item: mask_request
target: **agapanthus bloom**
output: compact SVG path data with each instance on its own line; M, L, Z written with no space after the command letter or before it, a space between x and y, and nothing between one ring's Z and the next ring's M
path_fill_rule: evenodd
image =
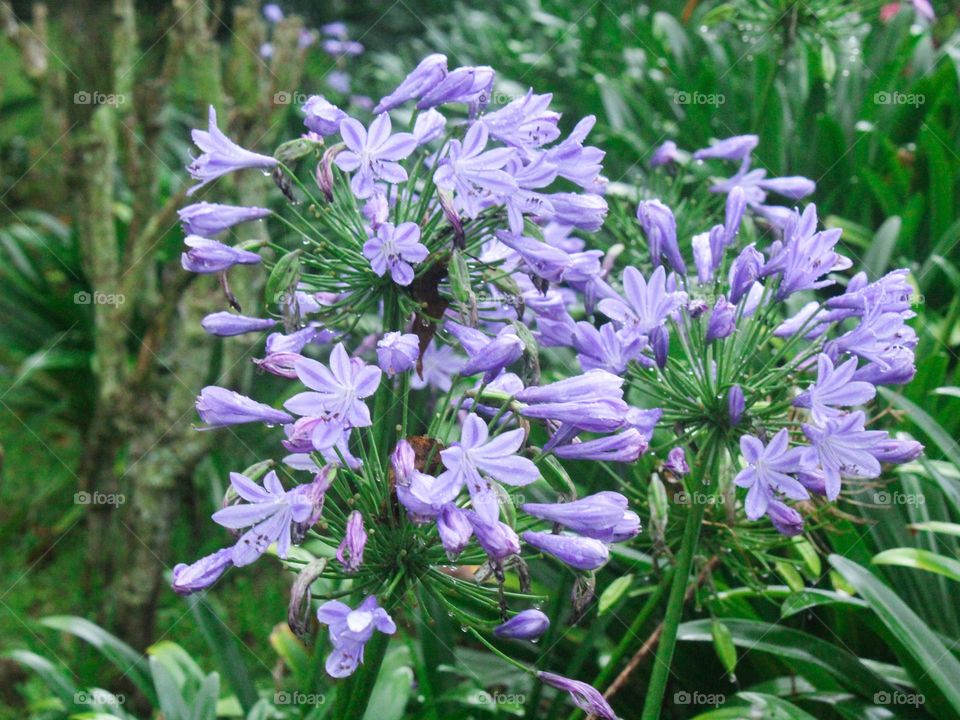
M326 602L318 608L317 615L319 622L329 626L331 642L334 648L326 661L325 667L328 674L335 678L342 678L351 675L359 664L363 662L364 648L375 630L387 634L396 633L396 625L386 610L379 606L376 598L371 594L356 609L352 609L342 602L334 600Z
M261 422L269 424L284 424L292 421L292 417L286 413L225 388L214 386L208 386L202 390L196 401L196 410L207 427L220 427L251 422Z
M229 139L218 129L216 112L212 104L209 109L209 126L207 131L193 129L192 137L197 146L204 152L187 167L191 176L201 183L190 188L187 194L191 195L206 184L224 175L237 170L249 168L270 169L276 166L278 161L274 158L252 152L241 147Z
M240 473L230 473L231 485L239 496L247 502L226 507L213 514L213 520L226 528L235 529L249 528L239 539L233 549L232 562L239 567L251 563L264 553L270 544L276 543L278 557L285 558L291 545L291 525L306 520L313 506L298 492L284 490L275 471L271 471L265 476L262 487Z
M190 235L200 236L205 238L221 233L237 224L267 217L270 213L270 209L255 207L246 207L202 202L187 206L179 210L178 214L185 231Z
M347 117L340 121L339 130L347 149L336 155L335 163L343 171L352 172L351 189L358 198L366 198L373 194L376 180L392 183L402 182L407 179L406 170L396 161L404 159L416 149L417 142L411 133L399 133L391 135L392 126L389 114L383 113L375 118L368 130L355 119Z
M438 486L435 490L437 496L448 499L454 498L465 484L470 494L474 510L486 522L493 523L499 517L499 503L494 481L513 486L523 486L538 480L539 474L533 462L516 454L524 440L524 433L522 429L508 431L490 439L486 423L477 415L471 414L464 420L459 442L441 451L440 456L446 471L437 478Z
M328 367L317 361L303 357L296 365L297 377L311 390L294 395L285 404L286 409L298 415L321 418L325 421L317 425L311 437L317 449L332 447L348 428L368 426L372 423L369 408L362 400L375 392L381 381L381 370L375 366L370 366L357 359L351 359L342 344L338 344L331 352Z
M389 271L394 282L400 285L408 285L413 281L414 275L413 265L422 262L428 255L428 249L420 242L420 229L415 222L405 222L398 226L386 222L378 226L373 237L363 245L363 255L370 261L371 267L378 276L382 276Z
M261 257L256 253L228 246L217 241L194 235L190 235L184 240L189 249L181 255L181 265L187 271L206 274L221 272L237 264L257 264L261 262Z

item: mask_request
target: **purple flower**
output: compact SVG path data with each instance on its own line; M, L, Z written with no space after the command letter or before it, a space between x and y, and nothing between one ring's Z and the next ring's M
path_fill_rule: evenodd
M623 379L603 370L591 370L581 375L568 378L546 385L526 388L515 395L516 400L524 404L520 415L533 418L557 420L579 430L595 432L608 432L619 429L623 425L629 408L623 400Z
M214 513L212 519L224 527L232 529L250 528L239 539L233 549L232 562L238 567L250 564L266 551L271 543L277 543L277 555L282 558L286 557L291 544L291 524L305 521L312 513L312 505L297 490L285 491L275 472L271 471L265 476L262 487L240 473L230 473L231 485L240 497L247 502L228 506Z
M411 133L397 133L391 137L391 121L388 114L382 113L375 118L367 131L360 122L348 117L341 120L339 130L347 149L336 156L335 163L342 171L354 173L351 182L351 190L357 198L364 199L373 195L376 179L389 183L398 183L407 180L407 172L397 161L407 157L417 148L417 141Z
M278 4L272 3L264 5L262 12L265 18L265 19L274 24L281 22L284 18L284 13Z
M470 414L463 423L460 441L441 451L440 456L446 470L437 478L439 494L443 496L456 495L466 483L475 512L487 523L493 523L499 515L499 508L497 491L492 481L498 481L514 486L523 486L533 482L539 478L539 474L532 460L516 455L524 441L524 429L510 430L488 440L489 433L486 425L478 415Z
M490 135L507 145L526 150L533 149L552 142L561 135L557 126L560 116L558 112L547 110L553 94L534 95L531 88L525 96L512 101L500 109L486 114L479 120L488 128Z
M691 471L686 459L685 450L681 447L674 447L669 451L666 459L663 464L663 468L678 477L687 475Z
M596 122L596 117L591 114L581 119L567 138L545 151L546 160L556 167L558 175L593 193L599 192L604 179L600 177L605 152L594 146L583 146L584 141Z
M422 359L422 369L411 377L410 385L412 389L422 389L428 386L434 387L443 392L449 391L452 385L452 376L460 372L464 364L464 360L450 345L441 345L432 341L424 353Z
M196 408L201 418L208 428L213 428L250 422L263 422L269 424L288 424L294 419L286 413L225 388L214 386L206 386L201 392L196 401Z
M212 554L203 557L189 565L182 563L176 565L173 569L172 589L180 595L189 595L209 587L219 579L228 568L233 566L233 547L221 549Z
M188 250L181 254L181 265L186 271L207 274L221 272L237 264L257 264L261 262L261 257L255 253L231 247L217 241L190 234L185 240Z
M649 284L635 267L629 266L623 272L623 284L626 301L619 297L602 299L597 306L600 312L618 322L626 330L634 335L646 335L663 324L669 315L681 307L687 300L687 293L680 291L668 292L666 286L666 273L662 265L652 273Z
M497 231L497 238L505 245L516 251L520 255L531 272L539 277L552 282L558 282L571 262L570 256L565 252L548 244L513 232ZM522 226L522 217L519 225Z
M743 135L732 137L712 143L710 147L696 151L693 156L695 160L713 159L736 160L743 161L747 159L759 143L759 137L755 135Z
M731 426L736 426L742 418L745 408L745 399L743 391L740 385L735 384L729 388L727 397L728 403L728 416Z
M446 503L439 511L436 522L439 535L448 557L453 561L466 546L473 533L473 528L465 512L452 503Z
M528 609L519 613L493 630L494 635L501 638L530 640L534 640L542 636L550 626L549 618L541 611L536 609Z
M314 392L298 393L285 403L286 408L297 415L320 418L325 421L315 427L312 438L315 449L331 448L341 437L344 430L354 427L365 427L372 424L368 407L362 400L375 392L380 383L382 373L379 368L365 364L362 360L350 358L342 344L338 344L330 353L329 368L312 359L304 358L297 362L296 371L300 381Z
M216 112L212 104L209 109L209 124L208 131L192 130L193 142L204 152L187 167L192 177L201 182L188 190L186 194L191 195L197 190L215 179L234 171L247 168L273 169L279 162L274 158L249 151L235 144L221 132L217 126Z
M466 510L465 514L472 527L478 542L491 560L498 562L512 555L520 554L520 539L512 528L499 520L487 521L480 517L477 513Z
M348 35L348 30L346 24L341 21L334 21L321 26L320 30L325 36L338 38L339 39L347 39Z
M637 430L629 428L617 434L581 442L575 442L554 448L553 452L558 458L614 462L633 463L648 449L648 439Z
M364 52L364 46L360 43L356 41L328 38L321 43L324 51L333 56L358 56Z
M628 500L622 495L616 492L604 491L577 500L565 503L525 503L520 506L523 511L537 518L562 525L566 528L582 535L604 541L609 542L615 530L628 513Z
M440 113L434 109L430 109L418 115L416 119L413 131L413 135L419 145L424 145L441 136L445 130L446 124L446 118Z
M905 323L903 314L894 312L883 312L880 303L867 308L859 324L849 332L827 343L824 351L833 358L838 358L847 352L871 363L857 370L855 379L879 384L886 383L900 384L909 381L915 372L913 351L917 343L916 332Z
M388 613L379 606L375 596L369 596L354 610L342 602L334 600L326 602L318 608L317 615L319 623L329 625L330 637L334 649L328 657L325 666L327 673L334 678L349 677L363 660L364 646L372 636L374 630L390 635L396 632L396 625Z
M871 453L878 461L893 464L902 464L917 459L922 453L925 447L920 443L913 440L900 440L891 438L891 439L884 440L871 448Z
M765 190L776 193L792 200L798 200L811 194L816 190L816 184L812 180L799 176L789 176L776 178L766 179L759 181L758 185Z
M624 542L633 538L641 531L641 522L638 514L628 510L614 528L609 538L608 542L615 543Z
M364 527L364 522L362 514L355 510L349 514L346 526L345 534L336 552L336 557L343 567L344 571L348 573L355 573L360 567L362 563L365 545L368 537Z
M589 322L583 321L576 323L571 343L578 353L577 358L583 371L598 369L605 370L616 375L622 375L631 361L636 359L647 343L644 338L635 337L626 341L616 329L613 323L606 323L598 330Z
M751 244L744 248L732 264L729 273L729 301L735 305L746 295L758 278L764 262L764 256Z
M298 353L307 345L312 343L321 345L332 340L335 336L331 331L324 329L319 322L311 322L306 327L288 334L272 333L267 337L266 346L267 353Z
M733 333L735 329L736 306L729 302L721 295L715 304L708 320L705 339L707 343L727 337Z
M676 221L672 212L665 204L656 199L642 202L637 207L637 218L647 238L652 264L658 267L664 259L668 262L671 268L682 275L686 275L686 266L678 245Z
M484 371L484 382L490 382L506 367L516 361L523 353L525 346L513 327L508 325L503 327L493 339L478 330L464 326L452 321L446 321L445 328L458 339L470 358L461 369L461 374L469 376Z
M363 245L363 254L370 262L374 272L381 277L389 271L394 282L404 286L408 285L415 279L412 264L418 264L427 258L428 252L427 247L420 243L420 227L414 222L405 222L396 227L391 223L385 223L378 226L373 237Z
M742 435L740 441L741 452L748 465L735 477L735 484L739 487L748 488L745 506L747 517L751 519L757 519L765 513L770 502L773 498L773 490L778 490L790 498L799 500L808 498L807 490L793 477L787 473L796 473L810 464L804 460L805 447L788 448L789 436L787 429L781 429L766 447L758 438L750 435Z
M816 233L817 218L815 205L808 205L802 216L795 212L784 234L785 240L775 245L770 258L762 270L762 275L766 276L776 273L782 275L776 298L783 299L796 292L809 289L817 289L833 284L832 280L820 278L830 272L848 269L851 265L851 261L833 250L841 235L841 229L837 228Z
M516 180L503 169L516 152L513 148L498 148L485 151L489 132L485 124L479 122L473 124L467 132L463 141L451 140L447 151L434 176L435 184L442 189L455 191L455 202L457 209L473 219L483 210L483 203L494 201L497 197L514 192L518 189Z
M680 155L677 144L671 140L667 140L655 149L651 156L649 163L651 167L659 167L664 165L677 163L680 159Z
M803 530L804 523L801 514L794 509L775 499L771 499L768 505L766 513L777 531L786 536L791 537L800 534Z
M880 476L881 466L871 450L888 437L884 431L868 431L864 429L865 415L858 411L839 417L826 419L823 427L803 424L802 429L813 446L805 450L804 459L808 465L819 464L826 482L826 495L829 500L835 500L841 491L841 477L862 478L872 478Z
M553 208L552 221L571 226L589 232L596 232L601 228L608 211L608 205L605 199L600 195L591 193L570 193L563 192L550 194L546 196Z
M552 673L540 671L537 676L541 681L550 686L569 693L575 705L589 715L595 715L603 720L618 720L615 713L601 693L588 684Z
M398 332L391 332L385 334L377 344L378 365L389 377L412 369L415 365L419 356L419 340L417 335L411 333L405 334Z
M545 154L540 154L532 161L524 166L516 156L508 162L507 169L517 184L518 190L505 196L503 200L507 208L511 233L521 235L524 229L523 215L546 217L554 215L554 208L547 196L535 190L549 186L557 176L557 167L547 162ZM547 245L550 250L568 257L566 253L558 248Z
M648 438L652 436L655 426L659 422L663 412L661 408L644 409L632 407L627 412L625 422L625 426L635 428L642 434Z
M809 408L814 422L822 426L829 418L842 414L836 407L851 407L869 402L876 394L876 388L868 382L853 380L858 363L857 359L853 358L836 367L828 355L821 353L817 358L817 380L807 391L796 397L793 403L795 407Z
M348 117L346 113L338 107L328 101L321 95L313 95L302 105L302 110L305 114L304 124L311 131L323 136L327 136L339 132L341 121Z
M897 313L905 317L912 317L911 300L913 289L908 280L910 270L898 269L888 273L876 281L868 283L866 273L861 272L851 277L844 294L827 299L826 306L832 310L830 318L841 319L854 316L862 316L867 308L879 306L881 313Z
M270 214L270 210L265 208L236 206L201 202L184 207L177 212L186 233L206 238L217 234L237 224L263 218Z
M698 282L702 285L710 282L713 278L715 267L711 238L711 233L705 233L696 234L692 239L691 243L693 251L694 262L697 272Z
M374 113L378 114L386 112L412 99L420 98L441 82L447 73L447 57L441 54L431 54L424 58L394 91L382 99L374 109Z
M587 571L597 569L606 563L609 557L609 549L605 543L594 538L569 535L561 535L544 532L526 531L521 536L524 541L534 547L555 557L565 564L575 569Z
M208 314L201 321L201 327L209 334L220 337L230 337L252 332L264 331L273 327L277 321L269 318L257 318L234 314L226 311Z
M471 107L471 114L475 114L476 110L484 108L489 100L495 77L494 71L488 66L460 67L448 73L437 83L426 91L416 106L418 110L423 110L443 104L450 103L465 103Z

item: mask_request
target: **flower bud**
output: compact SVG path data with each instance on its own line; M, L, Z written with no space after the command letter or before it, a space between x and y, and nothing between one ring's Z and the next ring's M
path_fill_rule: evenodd
M663 464L663 468L678 477L687 475L691 471L686 460L684 448L676 447L669 451L666 461Z
M204 557L189 565L182 563L176 565L173 570L173 580L172 587L175 592L182 595L188 595L207 588L217 581L227 569L233 565L232 556L232 548L223 548L210 555Z
M276 320L268 318L258 318L239 315L226 311L207 314L201 321L201 326L208 334L219 337L231 337L253 332L258 332L270 329L276 325Z
M593 538L570 535L557 535L545 532L527 531L522 534L523 540L534 547L555 557L566 565L579 570L594 570L605 564L609 557L609 551L606 545L599 540Z
M348 517L345 535L336 552L336 556L347 573L352 573L357 571L362 563L364 550L368 536L364 528L363 516L360 512L355 510Z
M501 638L532 640L539 638L549 627L550 623L549 619L542 611L535 609L528 609L519 613L493 630L494 635Z
M287 619L288 625L297 637L304 639L308 636L309 622L312 615L311 610L311 594L310 589L313 584L320 576L328 563L326 559L319 558L312 561L300 569L292 585Z
M447 503L440 510L437 516L437 528L443 545L449 558L453 560L466 546L473 532L471 524L466 514L462 510L452 503Z
M745 400L742 388L738 385L732 385L728 391L728 415L731 426L736 426L741 420L745 407Z

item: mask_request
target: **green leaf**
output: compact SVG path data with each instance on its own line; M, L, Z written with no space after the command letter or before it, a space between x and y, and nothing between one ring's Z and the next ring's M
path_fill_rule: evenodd
M926 550L918 548L902 547L885 550L874 556L872 562L879 565L891 565L914 568L942 575L960 583L960 561Z
M410 665L410 650L404 645L394 644L388 652L371 693L364 720L401 720L404 716L407 703L411 694L414 675Z
M924 522L911 524L907 526L913 530L920 530L946 534L956 536L960 536L960 524L937 521Z
M847 594L813 588L809 588L789 595L781 605L781 617L785 618L816 607L825 606L844 606L857 609L866 608L866 603L858 598L852 597Z
M605 589L601 595L598 602L598 615L602 615L616 605L630 589L634 577L631 573L619 577L609 584Z
M305 647L286 623L279 623L274 628L269 637L269 641L274 650L290 671L293 676L301 683L305 683L309 681L311 671L310 662L310 655Z
M37 673L50 690L62 701L65 707L70 708L74 706L77 687L70 678L51 662L45 658L32 652L24 650L14 650L2 655L2 656L27 667Z
M299 260L301 253L299 249L282 256L274 266L267 281L265 289L265 297L268 303L278 303L298 282L300 267Z
M174 676L160 659L156 657L150 657L150 667L157 694L159 706L166 720L191 720L191 715L182 693L182 689Z
M778 560L774 563L778 573L794 593L802 591L805 585L802 577L795 567L790 563L780 560Z
M856 657L843 648L801 631L775 624L732 618L724 618L724 622L729 628L734 645L745 649L749 652L769 653L787 661L801 662L824 670L832 676L843 686L863 697L870 698L877 692L891 692L894 688L869 669ZM697 620L681 624L677 639L687 641L712 642L711 620Z
M46 627L78 637L95 648L127 677L151 700L156 700L153 683L150 678L149 668L145 657L128 645L99 626L83 618L72 616L49 616L39 622Z
M902 222L899 216L891 216L879 228L863 258L863 263L870 279L880 278L888 267L902 227Z
M199 595L192 595L186 600L190 605L190 610L208 644L217 660L224 678L229 686L235 692L243 710L249 713L258 700L257 692L250 671L241 654L237 636L220 618L209 605L210 601Z
M960 447L950 434L926 412L916 404L905 397L886 388L878 388L879 393L889 402L907 413L907 417L929 436L951 462L960 467Z
M212 673L205 678L193 701L191 720L216 720L217 716L217 705L219 693L219 675L216 673Z
M960 713L960 685L956 682L960 675L960 662L956 659L931 630L893 591L865 568L854 562L837 555L830 555L829 562L857 590L901 647L902 651L910 655L924 672L924 678L915 678L920 688L922 683L935 685L955 713Z
M737 660L737 653L730 630L724 622L717 618L713 618L711 622L711 631L715 651L727 674L734 678L734 672L736 668Z

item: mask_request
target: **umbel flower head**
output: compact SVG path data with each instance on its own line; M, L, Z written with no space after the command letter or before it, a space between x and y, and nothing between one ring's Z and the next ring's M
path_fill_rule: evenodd
M188 271L215 275L227 292L226 273L234 264L258 264L269 292L263 310L225 311L208 314L202 325L211 335L251 339L269 331L257 368L290 384L280 400L268 405L257 382L244 394L214 385L201 391L196 407L208 429L258 422L275 442L278 454L231 476L231 486L213 520L234 533L232 544L174 571L174 590L184 594L202 591L229 570L274 554L290 571L301 572L290 614L299 633L306 631L304 604L319 594L324 601L316 611L333 645L325 667L333 679L365 671L365 648L378 634L395 634L406 597L415 585L483 642L486 635L509 641L537 639L550 625L530 584L530 563L553 563L592 589L592 573L609 561L611 544L628 541L640 532L640 518L621 493L605 490L578 499L564 463L632 463L647 451L655 423L652 413L628 404L621 371L659 341L647 338L685 298L660 274L625 301L617 300L601 255L573 233L598 231L607 212L601 150L586 143L595 118L583 118L564 136L549 94L529 93L489 109L496 74L489 66L449 68L444 55L430 55L366 117L354 116L318 95L302 106L306 133L269 156L242 148L228 138L211 109L208 129L193 132L202 153L188 168L202 186L225 174L252 168L270 172L291 210L203 202L184 208L180 216L188 236L182 265ZM572 343L590 366L572 375L539 369L538 343ZM541 677L602 717L615 717L598 693L576 681L547 673ZM625 322L614 334L568 320L583 296L586 309L602 305ZM669 267L683 264L668 209L650 210ZM235 245L211 237L253 220L268 237ZM336 31L337 53L351 52L344 33Z

